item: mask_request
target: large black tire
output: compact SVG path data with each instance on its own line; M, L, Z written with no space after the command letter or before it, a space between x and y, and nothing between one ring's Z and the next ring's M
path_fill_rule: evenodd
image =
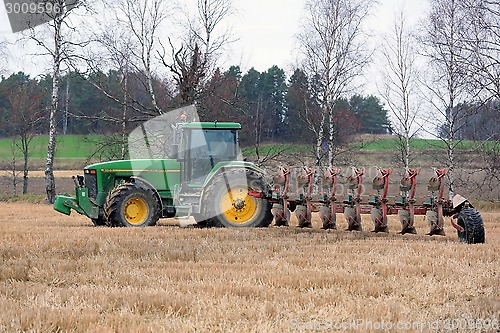
M96 226L106 226L106 219L104 217L100 217L96 219L91 219L95 227Z
M469 244L485 243L485 234L483 221L481 216L479 212L474 208L466 207L461 210L458 219L458 224L464 228L464 233L459 233L459 238L466 242Z
M272 203L263 198L258 198L248 195L248 190L254 190L267 191L267 186L263 178L252 170L238 169L220 172L210 183L205 190L202 203L202 213L208 225L219 227L268 227L273 220L273 216L271 211Z
M131 183L125 183L117 186L108 194L104 208L105 217L109 226L116 227L136 227L155 226L160 216L160 204L150 189L143 188L139 184Z

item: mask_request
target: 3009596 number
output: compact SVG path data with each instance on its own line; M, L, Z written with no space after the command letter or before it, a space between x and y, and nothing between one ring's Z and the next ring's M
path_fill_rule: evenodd
M8 14L56 14L60 13L62 9L60 5L56 3L46 2L29 2L31 3L25 2L6 2L5 7Z

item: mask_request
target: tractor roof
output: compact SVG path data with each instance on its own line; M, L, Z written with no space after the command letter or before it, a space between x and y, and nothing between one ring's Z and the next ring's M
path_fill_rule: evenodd
M188 129L231 129L240 130L241 128L241 124L233 122L191 122L187 123L183 123L181 128Z

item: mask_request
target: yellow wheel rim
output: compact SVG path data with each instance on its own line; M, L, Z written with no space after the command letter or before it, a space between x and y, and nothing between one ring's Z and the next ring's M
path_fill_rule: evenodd
M242 224L248 221L255 213L257 209L257 204L254 197L248 195L248 189L245 187L239 187L228 190L230 191L223 194L221 202L221 210L225 218L234 223Z
M145 222L149 214L149 207L144 199L137 197L135 197L130 199L126 202L124 212L125 218L128 223L135 225L139 225Z

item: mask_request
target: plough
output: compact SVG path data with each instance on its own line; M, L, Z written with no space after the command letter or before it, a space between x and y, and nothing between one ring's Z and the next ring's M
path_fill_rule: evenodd
M330 167L326 169L321 179L321 185L314 186L315 168L303 167L297 170L293 170L287 167L280 167L278 172L273 176L271 195L269 199L273 204L272 212L276 226L288 226L292 210L296 214L299 227L311 227L312 212L318 212L321 220L323 229L337 229L337 214L343 213L347 224L347 231L362 231L361 214L370 214L374 227L373 232L388 232L388 215L398 215L401 225L400 234L416 234L417 230L414 225L415 215L425 215L430 229L427 235L445 235L444 228L444 216L450 215L452 208L452 202L443 198L444 190L444 177L447 173L447 169L434 169L434 176L429 180L428 187L429 195L425 197L422 203L418 205L415 196L419 169L407 169L399 185L399 195L395 197L393 203L389 202L388 194L389 184L389 177L392 173L391 169L377 168L377 175L372 182L372 187L376 194L369 196L367 201L363 204L363 177L366 170L353 167L350 174L346 178L345 186L347 190L344 195L338 193L338 178L341 174L341 169ZM296 192L291 191L295 186ZM253 196L261 196L254 193Z

